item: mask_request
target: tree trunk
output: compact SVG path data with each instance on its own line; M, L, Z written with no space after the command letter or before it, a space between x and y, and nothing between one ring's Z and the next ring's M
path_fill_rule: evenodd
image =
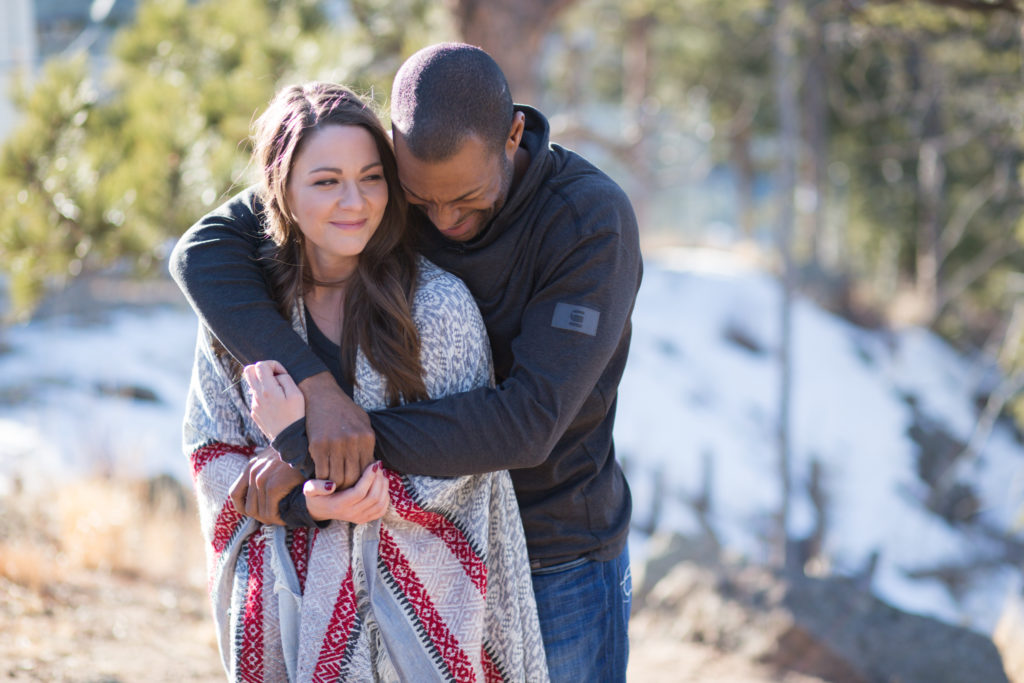
M918 218L916 245L915 280L917 294L922 305L922 324L932 323L938 312L940 297L940 265L943 259L940 246L941 230L942 193L945 180L945 168L941 143L942 127L938 107L937 79L930 72L934 68L923 54L921 46L916 45L913 52L915 65L919 75L920 89L926 94L927 102L923 116L917 162Z
M779 413L777 431L778 462L781 500L778 515L777 562L788 571L798 571L798 567L790 566L794 558L790 548L788 527L791 496L790 436L792 331L792 310L794 283L794 270L792 260L792 236L794 216L794 198L796 179L796 153L799 142L798 129L798 101L793 77L795 65L792 18L788 0L775 0L775 21L773 29L773 55L775 95L779 118L779 153L778 192L779 204L777 238L781 264L782 298L780 309L779 369L780 373Z
M652 117L646 104L651 79L650 58L650 31L654 24L654 17L648 14L627 19L623 66L623 88L624 96L623 109L625 116L625 138L629 146L628 163L633 172L629 194L637 215L638 224L642 229L649 224L650 206L656 185L654 154L649 143L654 137Z
M730 129L729 144L731 162L736 174L737 216L738 226L744 238L753 241L755 228L754 191L755 169L751 149L752 123L748 117L741 121L735 121L735 125Z
M516 102L535 103L539 91L535 66L541 42L558 15L576 0L447 0L447 5L453 16L462 41L481 47L493 57L505 74Z
M827 136L827 107L825 95L828 77L825 50L823 18L823 3L818 0L810 7L807 15L810 29L808 33L808 57L803 61L806 65L803 93L804 171L801 185L812 190L814 200L812 206L802 207L803 236L807 239L808 255L811 262L829 270L837 266L826 253L826 247L832 243L825 234L825 213L827 185L826 178L826 169L828 161Z

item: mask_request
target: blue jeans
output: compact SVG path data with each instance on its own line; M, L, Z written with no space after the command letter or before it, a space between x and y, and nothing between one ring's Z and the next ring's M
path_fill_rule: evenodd
M596 562L583 558L561 565L533 570L532 579L549 672L553 683L572 682L625 681L628 652L628 622L631 605L631 574L627 547L618 558L605 562Z

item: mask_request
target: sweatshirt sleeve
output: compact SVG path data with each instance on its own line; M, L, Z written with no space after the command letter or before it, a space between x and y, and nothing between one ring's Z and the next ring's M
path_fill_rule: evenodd
M601 402L598 421L606 415L616 395L618 376L602 385L602 378L614 356L629 339L631 316L642 268L634 214L625 197L619 203L606 198L593 202L573 245L548 259L538 275L541 281L522 313L520 331L510 345L515 360L508 378L495 388L482 388L440 399L410 404L370 415L377 437L377 454L393 469L413 474L452 476L537 466L544 462L588 400Z
M261 209L254 190L250 188L237 195L190 227L174 247L170 259L170 273L199 317L235 358L245 364L272 359L282 363L297 383L328 369L280 314L270 296L263 270L258 261L258 249L266 238L259 217Z

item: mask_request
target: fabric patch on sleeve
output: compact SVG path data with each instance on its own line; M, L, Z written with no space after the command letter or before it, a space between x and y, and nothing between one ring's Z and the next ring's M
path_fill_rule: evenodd
M592 336L596 336L600 313L599 311L583 306L564 303L557 303L552 320L552 326L556 328L579 332Z

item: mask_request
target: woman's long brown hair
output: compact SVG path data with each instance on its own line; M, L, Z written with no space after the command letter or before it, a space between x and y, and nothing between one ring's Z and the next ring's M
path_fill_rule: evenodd
M411 304L417 280L417 260L410 244L407 225L407 205L400 188L392 144L376 115L357 95L340 86L319 81L303 85L290 86L280 91L254 125L254 159L261 173L259 192L263 207L266 231L273 243L267 264L271 290L282 314L289 317L298 297L315 285L305 254L303 234L294 220L287 199L287 186L294 159L313 132L329 125L361 126L371 134L379 153L388 190L388 200L381 223L358 258L356 270L347 281L344 299L345 319L340 343L342 366L347 380L355 386L356 348L362 349L368 361L386 380L386 398L389 405L428 398L420 361L420 339L412 317Z

